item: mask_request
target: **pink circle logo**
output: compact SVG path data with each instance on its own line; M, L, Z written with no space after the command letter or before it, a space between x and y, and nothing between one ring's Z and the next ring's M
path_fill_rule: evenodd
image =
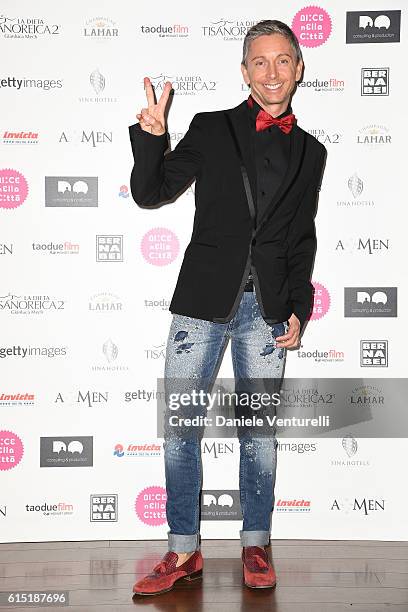
M144 524L151 526L158 526L166 523L166 506L167 496L166 491L163 487L157 486L153 486L143 489L137 496L135 504L135 510L138 517Z
M0 169L0 207L6 209L12 209L22 205L26 198L28 193L28 185L24 176L16 170L7 168L8 169Z
M314 293L314 301L312 313L309 320L316 320L322 318L328 311L330 307L330 296L328 290L321 284L317 282L312 281L315 290Z
M0 471L7 471L17 466L21 461L24 451L23 443L19 437L11 431L5 430L0 430Z
M316 6L307 6L298 11L292 21L292 29L296 35L301 46L312 48L324 44L330 35L332 27L331 19L327 11L320 7Z
M179 251L179 242L177 237L174 232L166 228L159 227L157 228L153 228L145 234L142 240L141 245L142 254L146 261L152 265L161 266L167 265L173 262L177 256Z

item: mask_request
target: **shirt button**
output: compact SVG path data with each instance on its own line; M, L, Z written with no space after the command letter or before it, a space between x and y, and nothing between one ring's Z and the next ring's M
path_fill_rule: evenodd
M270 162L269 158L264 158L264 164L266 168L268 166Z

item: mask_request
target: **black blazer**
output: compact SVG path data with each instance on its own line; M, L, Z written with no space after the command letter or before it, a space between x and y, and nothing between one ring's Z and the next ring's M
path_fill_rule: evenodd
M173 200L195 179L195 215L191 239L186 249L176 285L169 308L171 312L216 322L229 322L237 310L251 265L257 297L263 318L270 323L285 321L294 311L303 328L313 302L313 287L310 278L316 247L314 219L327 148L295 124L290 133L290 159L287 172L278 190L255 226L255 212L253 204L247 197L239 159L226 117L229 116L249 179L252 195L256 196L256 174L246 99L235 108L221 111L199 113L194 116L184 137L172 151L165 155L168 144L168 133L158 136L142 130L139 123L129 126L129 131L134 160L130 183L132 197L139 206L146 207Z

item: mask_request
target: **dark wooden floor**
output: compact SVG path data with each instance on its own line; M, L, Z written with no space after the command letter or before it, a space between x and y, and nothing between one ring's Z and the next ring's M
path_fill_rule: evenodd
M131 542L119 541L0 544L0 592L58 590L69 591L70 607L77 612L123 612L145 607L153 611L202 612L242 612L248 610L278 612L404 612L408 611L408 542L293 540L273 540L272 555L278 581L276 589L252 590L242 584L241 548L238 540L207 540L202 543L204 562L204 578L190 584L182 580L174 591L155 597L142 597L132 600L131 588L136 579L149 572L167 550L167 541ZM61 609L56 607L42 608L31 606L0 607L1 611Z

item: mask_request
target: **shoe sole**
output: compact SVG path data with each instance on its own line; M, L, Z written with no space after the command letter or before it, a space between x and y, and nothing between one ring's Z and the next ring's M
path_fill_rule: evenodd
M198 570L198 571L188 575L179 578L175 580L172 586L166 589L154 592L149 592L137 591L133 592L132 597L136 595L151 596L158 595L173 590L175 584L181 580L192 581L196 580L202 577L202 570Z

